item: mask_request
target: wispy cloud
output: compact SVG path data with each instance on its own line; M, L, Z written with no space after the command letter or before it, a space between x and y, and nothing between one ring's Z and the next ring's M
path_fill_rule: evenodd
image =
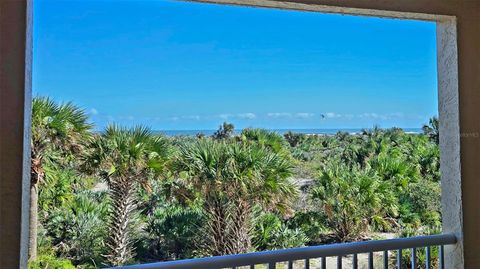
M351 120L354 119L367 119L386 120L393 119L408 118L415 117L417 116L408 115L404 115L406 114L400 112L392 113L380 113L368 112L357 114L350 114L352 113L343 114L332 112L327 112L322 114L323 118L330 119L341 119L339 118Z
M224 120L233 119L247 119L249 120L257 118L256 114L249 112L247 113L229 114L230 113L224 114L222 114L218 115L218 117Z
M131 115L126 115L128 116L120 116L119 115L118 120L126 120L130 121L135 120L135 117Z
M292 114L291 113L283 112L272 112L267 114L267 117L276 118L291 118L292 116Z
M385 120L389 118L387 117L389 116L380 114L374 113L363 113L358 116L359 118L374 119L380 119Z
M236 113L238 114L231 113L227 113L215 115L185 115L173 116L169 118L168 119L172 121L187 120L206 120L217 119L219 118L223 120L239 119L243 119L250 120L257 118L257 115L254 113L249 112L245 113Z
M308 112L271 112L264 114L256 114L252 112L246 112L244 113L228 113L209 115L178 115L167 118L165 118L171 121L190 120L189 121L211 120L220 119L225 121L232 120L254 120L260 118L280 119L289 120L303 120L312 119L337 120L341 119L348 120L379 120L402 119L418 118L418 115L410 115L399 112L391 113L387 113L365 112L356 114L348 113L343 114L335 112L314 113ZM134 119L131 117L121 117L118 119L129 120Z
M218 117L224 120L227 120L233 116L232 114L221 114L219 115L218 116Z
M191 120L200 120L202 117L198 115L188 115L186 116L182 116L182 119Z
M283 112L270 112L272 113L267 113L267 117L271 118L280 119L306 119L314 117L315 115L314 113L302 112L297 113Z
M203 118L199 115L183 115L181 116L174 116L169 118L169 120L175 121L182 120L199 120Z
M323 114L322 113L323 117L328 118L339 118L343 116L340 114L338 114L334 112L328 112Z
M256 118L256 114L252 113L240 113L242 114L238 114L237 117L241 119L254 119Z
M98 115L98 110L94 108L92 108L87 112L91 115Z
M311 118L315 116L315 114L314 113L310 113L300 112L302 113L298 113L294 114L295 119L296 118L303 119Z

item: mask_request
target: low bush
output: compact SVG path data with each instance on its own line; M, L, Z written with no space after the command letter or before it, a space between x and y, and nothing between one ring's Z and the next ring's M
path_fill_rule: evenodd
M257 217L252 240L253 246L258 250L269 250L291 248L304 246L308 242L308 238L303 231L297 228L295 229L291 229L286 226L279 217L272 213L265 213Z
M75 269L75 266L69 260L55 257L56 256L46 255L40 255L35 262L29 263L28 268L31 269L47 269L45 268L52 269Z

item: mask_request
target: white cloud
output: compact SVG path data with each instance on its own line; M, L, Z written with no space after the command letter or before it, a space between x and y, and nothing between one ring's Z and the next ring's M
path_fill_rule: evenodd
M295 118L304 119L310 118L316 115L313 113L307 113L303 112L301 113L296 113L294 116Z
M386 120L391 119L410 118L403 113L399 112L394 112L396 113L378 114L380 113L364 113L357 115L358 118L365 119L373 119Z
M360 118L371 118L376 119L380 117L378 114L374 113L363 113L357 116Z
M89 114L94 115L98 115L98 110L94 108L92 108L89 110Z
M291 113L281 112L271 112L273 113L268 113L267 116L273 118L291 118L292 116L292 114Z
M332 112L328 112L323 114L325 116L323 117L330 118L339 118L343 116L340 114L339 114Z
M393 119L406 118L405 114L400 112L383 114L378 113L368 112L357 114L341 114L333 112L327 112L322 114L324 118L329 119L345 119L349 120L356 119L367 119L384 120Z
M202 118L198 115L188 115L180 117L183 119L190 120L199 120Z
M241 119L255 119L256 117L257 116L253 113L240 113L242 114L238 114L237 117Z
M314 113L304 112L293 113L285 112L270 112L272 113L267 113L267 117L271 118L280 119L307 119L315 116L315 114Z
M201 118L201 116L197 115L185 115L181 116L175 116L168 118L168 119L172 121L185 120L200 120Z
M346 114L344 115L343 116L343 117L349 120L353 119L355 116L354 114ZM341 117L342 117L342 115L338 115Z
M254 119L257 117L256 114L248 112L249 113L228 114L230 113L222 114L218 115L218 117L224 120L227 120L232 118L243 119Z
M271 112L264 115L269 118L274 119L296 119L298 120L315 118L316 116L321 115L325 119L366 120L383 120L407 118L411 118L415 115L407 115L401 112L389 113L382 113L368 112L355 114L351 113L344 114L333 112L327 112L319 114L308 112L298 112L294 113L290 112ZM257 114L250 112L243 113L226 113L214 115L188 115L174 116L167 119L174 121L183 120L204 120L221 119L226 121L234 119L251 120L259 118ZM123 119L133 120L132 115L127 117L120 117Z
M133 116L129 115L127 116L121 116L117 118L120 120L128 120L130 121L135 119Z
M221 114L218 116L222 119L227 120L233 116L232 114Z
M403 118L405 115L404 114L400 112L395 112L397 113L392 113L388 115L392 118Z

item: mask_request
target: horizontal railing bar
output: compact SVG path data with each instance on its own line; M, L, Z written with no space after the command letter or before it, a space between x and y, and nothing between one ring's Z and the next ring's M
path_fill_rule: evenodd
M393 239L364 241L360 242L344 243L315 246L249 253L243 254L219 256L172 261L117 267L115 268L134 269L213 269L230 268L236 266L247 266L253 264L266 264L271 263L324 257L339 256L344 255L392 250L444 245L455 244L457 240L454 234L442 234L438 235L423 236Z

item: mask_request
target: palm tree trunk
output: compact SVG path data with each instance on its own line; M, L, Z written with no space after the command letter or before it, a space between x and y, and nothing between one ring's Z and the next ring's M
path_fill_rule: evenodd
M30 190L30 199L29 214L30 212L29 223L30 227L29 232L29 261L35 261L37 258L37 249L38 215L38 183L32 183Z
M206 243L203 247L209 255L215 256L219 256L231 254L230 250L231 248L229 244L227 233L228 227L227 222L227 214L225 211L226 207L222 203L217 197L208 197L204 208L207 215L208 220L205 226L206 229L205 236Z
M112 211L110 217L110 222L108 227L109 233L106 245L109 252L105 255L108 266L121 266L126 264L132 257L132 250L130 234L131 215L135 208L135 202L134 197L135 189L135 185L132 179L128 178L121 178L109 181L110 194L112 201Z
M37 258L38 217L38 207L39 185L43 179L44 175L44 171L42 167L42 155L38 153L38 146L32 145L31 160L31 171L30 194L29 217L29 261L35 261Z
M251 222L250 224L251 216L251 207L249 203L245 201L240 200L240 201L232 203L231 216L230 239L232 242L233 249L232 250L232 254L237 254L244 253L248 252L251 248Z

